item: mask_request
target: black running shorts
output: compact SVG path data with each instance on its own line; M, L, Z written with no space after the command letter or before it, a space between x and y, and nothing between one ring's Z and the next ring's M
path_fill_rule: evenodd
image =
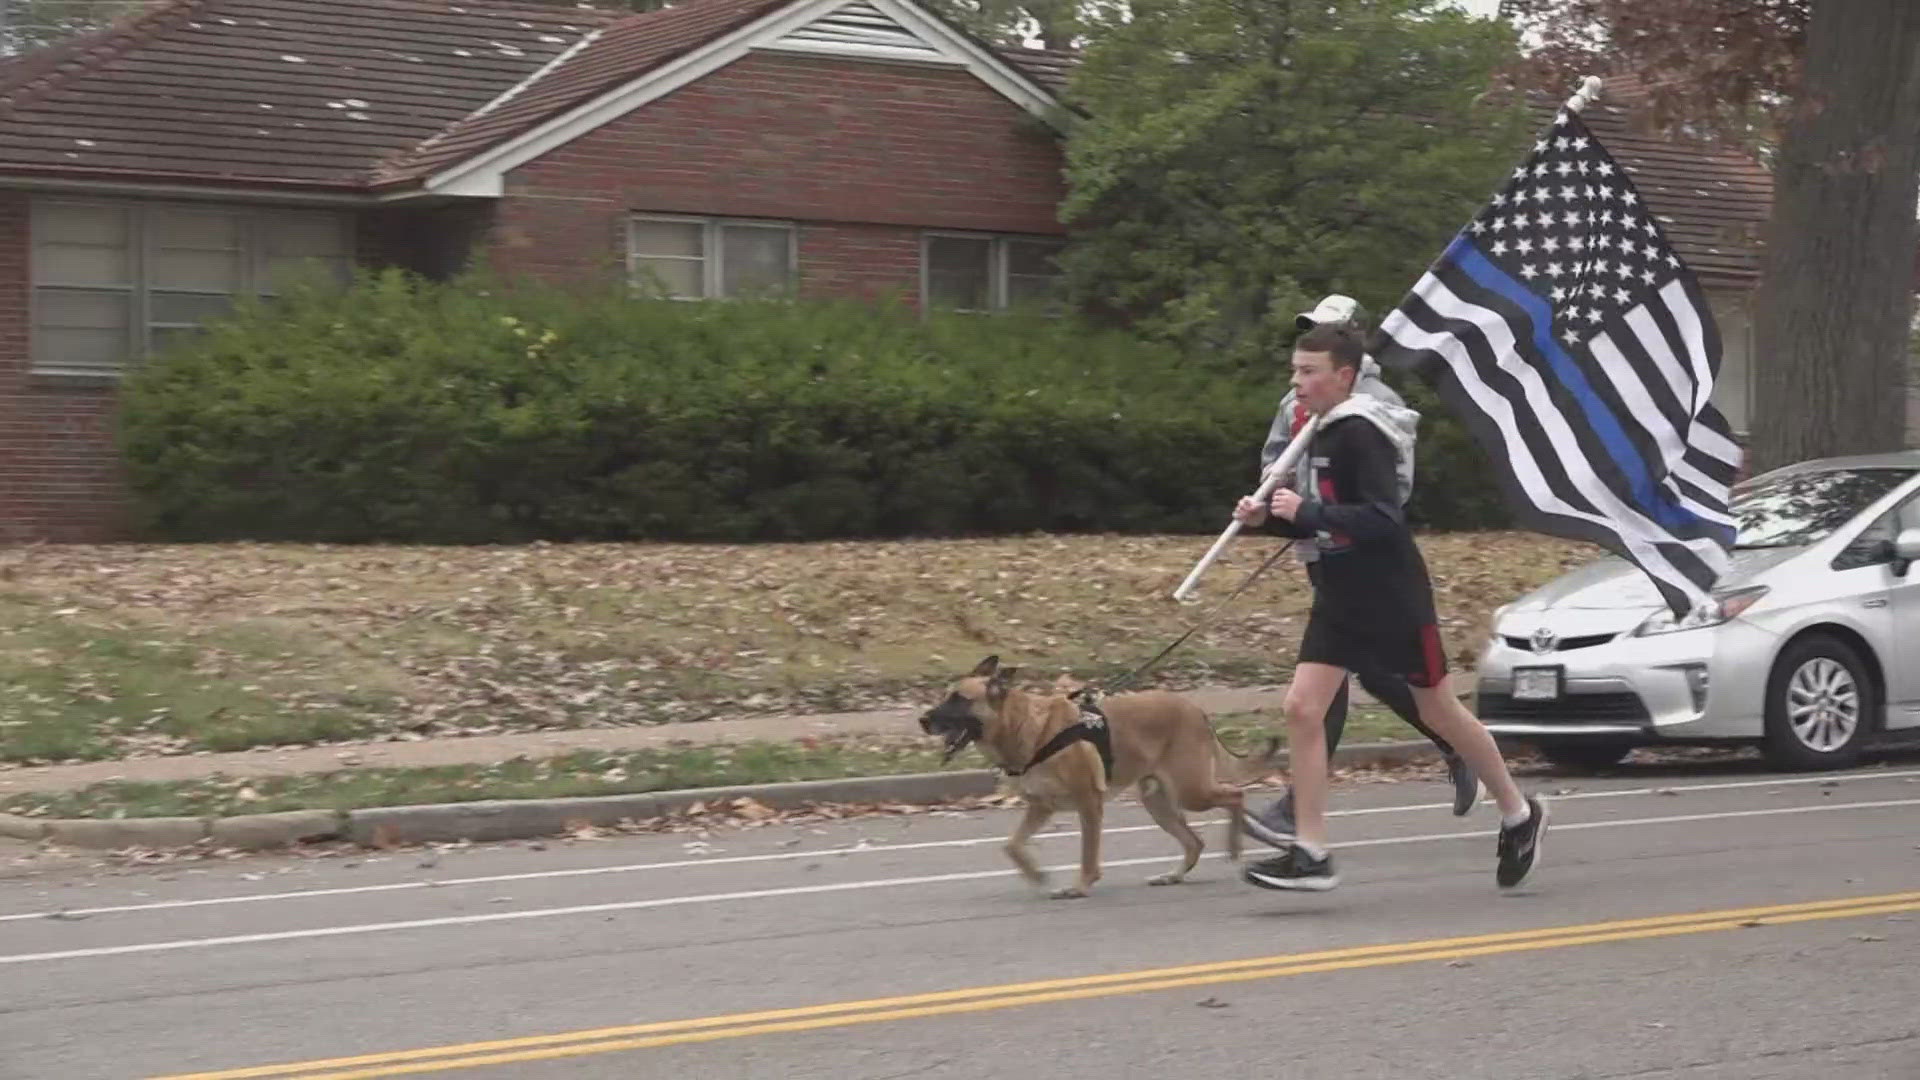
M1402 677L1413 687L1434 688L1449 671L1436 624L1397 622L1391 625L1364 627L1331 619L1316 609L1310 615L1297 658L1299 663L1321 663L1353 671L1374 667Z

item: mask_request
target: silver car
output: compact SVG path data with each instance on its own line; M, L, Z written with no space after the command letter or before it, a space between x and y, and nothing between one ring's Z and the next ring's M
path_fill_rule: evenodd
M1495 611L1492 635L1479 658L1476 711L1497 736L1536 746L1550 760L1563 766L1597 768L1617 763L1636 745L1758 743L1773 766L1800 771L1852 765L1869 739L1903 728L1920 735L1920 572L1909 572L1920 559L1920 451L1804 462L1753 478L1736 487L1730 502L1740 527L1730 572L1716 585L1714 602L1676 621L1643 571L1612 555L1574 570Z

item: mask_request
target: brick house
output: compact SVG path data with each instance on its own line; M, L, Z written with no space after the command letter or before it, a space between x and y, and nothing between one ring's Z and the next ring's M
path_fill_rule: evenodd
M0 542L104 540L121 534L112 414L118 375L156 343L222 311L236 293L269 292L293 270L393 264L439 277L483 256L500 269L558 279L642 276L677 295L704 299L771 287L809 295L902 296L908 303L992 310L1047 291L1061 236L1060 93L1072 58L1056 52L988 46L906 0L692 0L646 15L490 0L163 0L127 23L49 50L0 62ZM1628 167L1719 304L1727 352L1726 407L1737 426L1745 420L1746 300L1758 267L1750 237L1766 216L1769 185L1758 165L1633 136L1613 110L1597 105L1589 119Z

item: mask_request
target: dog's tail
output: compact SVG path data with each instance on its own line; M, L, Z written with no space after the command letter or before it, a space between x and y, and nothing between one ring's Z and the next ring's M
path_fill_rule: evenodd
M1282 741L1276 736L1269 735L1264 745L1257 754L1237 753L1223 741L1209 716L1207 723L1212 734L1216 753L1216 766L1238 783L1250 783L1276 771Z

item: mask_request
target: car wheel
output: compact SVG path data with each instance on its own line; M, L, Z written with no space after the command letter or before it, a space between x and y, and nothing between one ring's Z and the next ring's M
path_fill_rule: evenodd
M1763 753L1769 764L1782 770L1801 771L1846 768L1858 761L1876 702L1876 690L1855 650L1845 642L1827 634L1814 634L1792 642L1777 660L1768 682Z
M1633 743L1611 740L1573 740L1569 741L1545 741L1537 744L1537 749L1550 763L1560 768L1578 771L1593 771L1607 769L1619 764L1633 748Z

